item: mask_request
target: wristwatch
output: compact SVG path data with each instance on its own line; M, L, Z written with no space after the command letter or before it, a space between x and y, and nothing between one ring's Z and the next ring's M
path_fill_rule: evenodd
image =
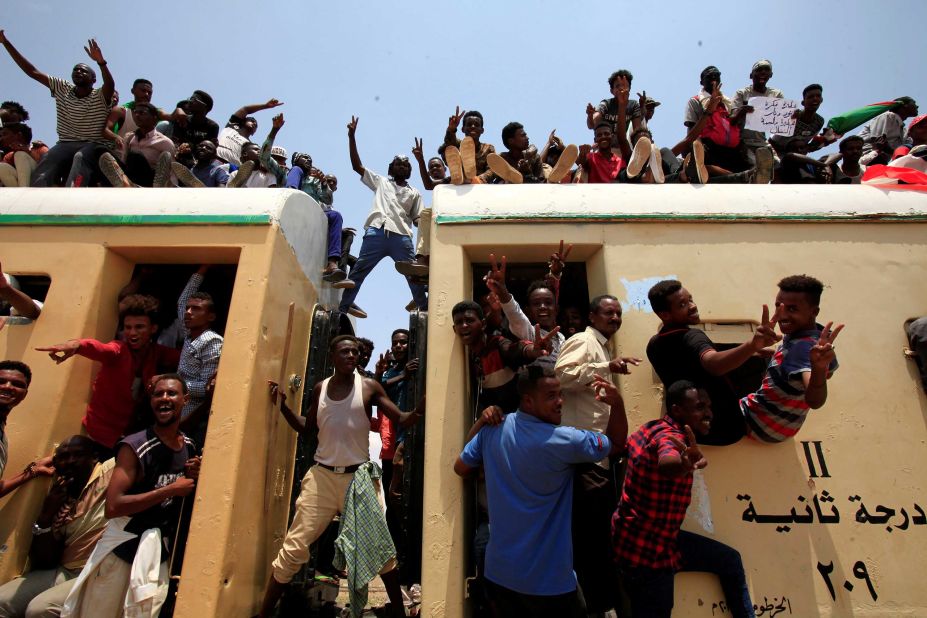
M36 536L48 533L52 530L52 527L50 526L46 528L42 528L35 522L32 527L32 535Z

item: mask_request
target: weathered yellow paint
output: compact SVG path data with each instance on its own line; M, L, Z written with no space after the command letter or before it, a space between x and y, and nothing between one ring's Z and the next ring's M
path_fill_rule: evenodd
M32 348L81 336L109 340L117 328L116 294L129 280L135 263L238 263L201 474L197 490L175 617L242 616L253 614L286 529L296 438L268 402L266 379L279 379L289 303L295 303L294 326L284 376L304 375L311 315L316 302L330 301L331 290L321 290L318 279L326 249L316 241L324 236L326 221L318 206L302 194L290 191L169 191L154 195L159 212L190 213L189 202L211 197L212 215L233 211L245 200L258 204L241 206L238 211L271 213L271 218L259 225L118 225L67 227L56 225L53 217L36 227L2 226L7 211L48 213L34 204L86 192L28 193L0 194L0 240L4 270L15 273L49 275L52 282L42 315L33 325L6 327L0 334L0 358L22 359L33 368L34 378L27 399L11 413L7 429L10 443L9 471L16 471L35 458L50 452L58 441L78 431L89 394L94 363L78 356L59 366ZM0 581L7 581L23 569L31 540L30 530L49 483L38 480L0 501ZM113 203L151 199L151 192L139 190L87 190L103 210ZM286 234L315 227L322 232L301 239L304 245L295 251ZM288 393L292 401L300 401L301 391Z
M432 297L430 314L423 567L424 616L454 618L466 615L463 578L471 531L463 530L465 485L451 472L471 417L467 407L465 350L453 335L449 308L471 294L473 261L486 262L490 252L507 254L510 262L543 263L561 239L576 244L572 257L586 262L589 294L612 293L627 303L622 327L611 343L614 353L644 357L645 346L660 324L655 314L634 305L643 280L674 275L694 294L704 320L729 319L756 322L763 303L772 304L781 276L810 273L826 283L820 318L848 324L837 343L840 368L830 382L828 403L811 414L797 438L775 446L746 441L725 448L704 447L709 463L706 473L716 538L741 551L755 604L778 604L785 596L791 609L778 616L927 616L927 590L917 582L927 566L927 526L892 527L903 524L902 507L912 519L916 502L927 509L923 472L927 463L927 403L912 363L902 356L904 319L927 313L927 223L927 196L861 187L790 188L770 187L588 187L471 187L436 191L432 247ZM619 380L633 428L661 414L662 388L648 362ZM723 616L717 604L724 598L715 578L702 574L678 574L676 581L676 616ZM825 517L837 506L839 523L791 523L789 532L776 532L776 525L744 522L747 494L762 515L806 515L805 506L826 490L835 502L822 505ZM847 499L858 494L873 515L880 504L898 511L887 524L857 523L858 503ZM801 441L820 441L830 477L823 478L815 455L816 479L811 475ZM591 213L608 214L609 204L626 204L642 217L629 221L587 220ZM853 575L856 561L865 563L879 600L873 601L865 582ZM816 565L834 563L832 579L837 601L832 600ZM673 210L688 217L649 220L642 215ZM751 223L730 222L724 217L749 211ZM890 213L896 222L880 222L874 213ZM797 218L778 221L769 215L788 212ZM697 525L688 520L685 528L699 532ZM853 211L856 222L848 223L846 211Z

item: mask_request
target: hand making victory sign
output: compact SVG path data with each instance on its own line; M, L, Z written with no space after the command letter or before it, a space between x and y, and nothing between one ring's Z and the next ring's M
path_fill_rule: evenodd
M840 332L844 328L844 324L840 324L832 330L833 322L828 322L821 333L817 342L810 350L810 361L813 368L826 373L836 358L834 342Z
M506 276L506 256L501 256L501 263L496 262L495 254L489 254L491 271L483 278L490 292L496 294L499 299L502 303L508 303L512 297L506 286L505 280Z
M679 449L680 458L685 475L697 469L704 469L707 465L707 460L701 452L696 442L696 438L693 431L689 425L685 425L684 430L686 437L685 443L674 436L668 436L669 440Z
M779 318L778 314L774 314L772 318L770 318L768 305L764 304L762 312L760 324L753 333L752 344L755 352L762 353L764 349L769 347L780 341L782 337L775 330L775 326Z
M541 328L539 324L534 324L535 333L534 340L525 347L525 355L529 358L535 360L540 357L549 355L552 348L552 340L560 330L559 326L554 327L547 335L541 336Z

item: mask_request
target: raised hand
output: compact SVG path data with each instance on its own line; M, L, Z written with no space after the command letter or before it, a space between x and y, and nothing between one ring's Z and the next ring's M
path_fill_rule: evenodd
M275 115L272 120L272 125L273 129L278 130L282 128L285 123L284 116L281 112L281 114Z
M272 404L275 405L277 404L278 395L280 397L281 407L286 404L286 393L279 389L279 385L274 381L268 380L269 391L271 399Z
M817 342L810 350L810 360L812 367L820 370L826 372L835 359L835 347L833 343L842 329L844 328L844 324L840 324L831 331L833 322L828 322L821 333Z
M84 47L85 51L92 60L98 64L105 63L105 59L101 50L95 39L90 39L87 46Z
M643 362L642 359L634 357L617 357L609 362L609 370L613 373L630 374L630 370L629 365L639 366Z
M721 103L723 98L719 88L717 88L712 91L708 103L706 106L706 111L709 113L713 113Z
M503 310L502 303L497 294L491 291L486 298L493 312L497 312L501 314Z
M354 137L355 135L359 119L359 118L352 115L351 120L347 126L348 132L349 137Z
M466 112L461 110L459 106L456 106L455 113L449 117L448 126L449 131L456 131L460 123L463 116Z
M558 140L557 136L555 135L556 129L555 129L550 132L547 142L546 142L548 146L555 144Z
M380 354L379 358L375 365L375 375L382 375L385 371L389 369L390 362L384 354Z
M639 106L642 114L644 113L646 106L647 97L645 89L640 93L636 93L638 98Z
M270 98L264 105L264 109L271 109L283 105L284 103L280 101L275 98Z
M406 363L404 370L406 377L407 377L411 374L416 372L419 368L420 363L418 358L413 358Z
M7 43L7 38L6 38L4 30L0 29L0 44L4 44Z
M50 358L59 364L71 357L79 350L80 344L79 340L72 340L65 343L41 348L34 348L37 351L47 352Z
M549 355L552 348L552 343L553 339L560 330L560 326L555 326L547 335L541 336L541 328L539 324L534 324L535 336L530 348L526 349L527 355L531 358L536 359L540 357Z
M490 292L494 293L502 300L506 302L510 295L505 283L506 273L506 256L501 256L501 263L496 263L495 254L489 254L491 271L483 278Z
M414 145L412 153L418 162L424 162L423 145L423 139L415 137L414 140Z
M549 267L550 273L558 277L562 274L565 262L573 248L573 244L569 244L564 250L564 241L560 239L559 250L551 254L548 265Z
M604 378L601 375L595 374L593 380L588 386L594 390L596 400L607 404L611 406L617 405L622 402L622 398L617 388L611 381Z
M596 110L592 103L587 103L586 112L587 117L591 118L594 114Z
M768 305L764 304L760 324L755 331L751 343L756 352L775 344L781 340L781 336L775 332L775 325L778 320L778 314L774 315L770 319Z
M616 81L618 86L618 94L616 98L618 105L624 104L626 106L629 99L630 87L627 78L623 76L619 76Z
M707 465L707 460L701 452L696 442L695 436L690 426L685 425L684 430L686 438L685 442L672 435L667 437L676 446L679 451L681 461L686 473L690 473L697 469L704 469Z
M501 424L504 420L504 414L500 406L492 405L483 410L478 421L483 425L488 425L493 426Z

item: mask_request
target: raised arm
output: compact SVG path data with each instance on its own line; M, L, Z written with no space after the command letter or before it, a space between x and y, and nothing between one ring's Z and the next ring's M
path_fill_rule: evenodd
M631 147L627 139L626 123L627 107L629 99L630 87L625 77L618 77L619 90L617 95L618 117L616 128L616 134L619 147L623 161L629 161L631 154Z
M203 282L205 275L209 268L209 265L201 265L197 271L191 276L178 299L178 319L183 321L187 302L192 295L198 291Z
M348 130L350 158L352 166L352 169L362 177L364 176L365 170L358 153L355 135L359 118L352 116L350 123L347 126Z
M833 323L828 322L815 345L810 349L811 372L806 372L802 375L805 387L805 400L812 409L818 409L824 405L828 396L827 382L830 372L830 367L836 358L833 343L839 333L845 325L841 324L831 330Z
M243 119L244 118L256 112L274 108L284 104L273 97L266 102L248 105L244 105L237 110L233 115Z
M14 61L26 75L48 88L50 88L50 80L48 75L40 71L19 52L6 37L4 31L0 29L0 41Z
M273 117L272 122L272 128L269 133L262 146L260 156L260 161L274 176L277 180L277 185L281 187L286 186L287 179L284 171L271 155L272 150L275 138L280 129L284 126L285 121L282 113Z
M775 324L778 317L774 315L770 320L768 306L764 305L760 324L754 332L753 337L748 341L734 348L725 351L707 350L700 356L700 363L707 372L715 376L724 375L740 366L755 354L782 339L775 331Z
M0 265L0 299L7 301L17 311L19 315L33 320L38 318L41 312L39 308L29 296L22 292L12 287L2 273L2 265Z
M116 463L110 483L107 489L105 503L105 516L109 519L136 514L162 503L169 498L189 495L195 487L195 479L182 476L171 483L148 492L133 494L128 493L136 481L139 471L138 460L133 450L128 447L121 447L117 454Z
M111 105L115 88L115 84L114 79L108 68L108 64L103 55L102 51L97 43L95 39L90 39L87 46L84 48L90 58L99 65L103 79L102 94L107 105Z
M422 138L414 138L414 145L412 152L417 162L423 185L426 190L431 190L434 188L435 184L428 173L426 163L424 159L423 148L423 142Z

